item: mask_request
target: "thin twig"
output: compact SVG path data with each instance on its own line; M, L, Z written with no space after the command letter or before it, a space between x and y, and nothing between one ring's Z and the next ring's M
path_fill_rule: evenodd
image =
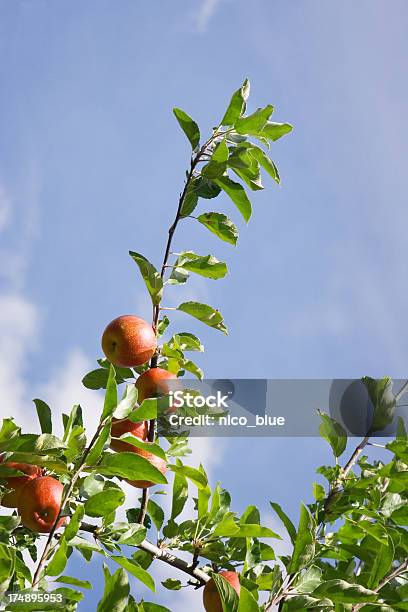
M379 584L374 590L375 593L377 593L385 586L390 582L408 570L408 559L403 562L382 580ZM362 608L366 603L359 603L352 607L352 612L356 612Z
M201 569L174 555L164 548L160 548L147 540L144 540L136 547L152 555L154 558L166 563L182 571L197 580L202 585L203 585L210 580L210 576ZM92 533L97 537L97 527L86 523L81 523L80 530Z
M140 524L144 524L146 515L148 500L148 491L145 487L142 491L142 495L141 506L139 514L138 521Z
M361 442L357 445L350 458L342 470L338 481L331 489L327 497L324 506L324 510L326 514L329 510L337 494L341 491L342 483L356 463L361 453L368 444L370 437L370 432L368 432Z
M160 274L163 281L165 273L168 266L168 261L171 251L171 247L175 231L181 218L181 212L188 190L190 184L194 177L195 168L200 161L203 155L207 155L206 151L209 145L220 135L216 131L211 138L202 146L195 156L191 158L190 166L184 186L179 198L177 210L174 220L168 231L168 237L163 258ZM143 489L141 508L139 516L139 523L143 523L146 515L148 499L148 493L147 489ZM153 314L152 326L156 333L161 310L170 310L170 308L162 308L160 302L153 306ZM151 419L149 426L149 431L148 440L152 442L154 440L155 426L155 420ZM157 351L150 361L150 368L156 368L158 359Z

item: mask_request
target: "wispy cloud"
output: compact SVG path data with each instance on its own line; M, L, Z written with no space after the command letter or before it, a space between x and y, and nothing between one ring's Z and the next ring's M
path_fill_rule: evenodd
M3 231L7 226L9 222L11 214L11 201L9 195L1 181L0 182L0 231Z
M195 20L197 28L200 32L206 31L209 23L215 14L220 5L223 0L201 0L199 8L195 16Z

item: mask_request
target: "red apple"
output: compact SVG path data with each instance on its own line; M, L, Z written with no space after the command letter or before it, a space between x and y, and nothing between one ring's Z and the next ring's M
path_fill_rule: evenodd
M136 387L138 391L138 400L141 404L145 399L163 396L168 394L173 391L183 388L181 383L178 384L170 381L178 380L175 374L164 369L157 367L144 371L138 378L136 382Z
M42 476L42 469L37 466L24 463L12 462L5 462L4 466L24 472L25 476L16 476L4 478L9 489L13 489L8 493L5 494L1 500L1 505L5 507L12 508L17 507L20 494L23 486L32 480ZM0 457L0 462L3 463L2 459Z
M203 591L203 602L206 612L223 612L222 602L214 581L212 578L206 584ZM236 572L230 571L222 571L218 574L228 581L228 582L236 592L239 598L240 592L240 587L239 576Z
M167 470L167 465L165 460L153 454L146 450L141 448L133 447L133 452L146 459L164 475ZM157 484L149 481L137 480L127 480L128 483L135 487L140 488L147 488L153 486Z
M48 476L43 476L30 481L22 488L18 503L18 512L21 517L22 524L36 533L49 533L51 530L60 510L61 506L63 490L63 486L59 481L52 477ZM57 527L61 527L65 522L67 518L63 517L58 522Z
M104 331L102 338L102 348L109 361L114 365L121 367L135 367L143 364L149 361L156 351L157 341L154 331L151 325L144 320L134 315L123 315L111 321Z
M111 430L111 436L114 438L120 438L124 433L129 433L144 441L148 437L149 426L147 421L136 423L126 419L120 420L113 418ZM119 440L111 439L110 447L115 451L120 452L135 452L136 447L128 443Z

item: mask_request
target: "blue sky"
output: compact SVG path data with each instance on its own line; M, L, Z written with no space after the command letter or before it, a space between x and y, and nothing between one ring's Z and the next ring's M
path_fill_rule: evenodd
M208 377L310 378L404 375L407 356L406 230L408 218L405 194L408 125L405 118L408 94L405 73L407 4L402 0L387 3L377 0L332 2L215 0L142 3L132 1L0 0L0 258L0 385L6 414L15 414L29 426L33 422L30 398L40 394L59 411L77 398L87 407L90 423L96 419L98 400L85 394L78 382L100 353L100 335L107 322L121 313L136 312L147 319L151 314L137 270L126 254L132 248L159 264L188 159L189 149L170 111L180 105L198 121L204 134L220 117L233 90L248 76L252 83L251 108L272 102L277 120L289 121L296 127L292 135L274 145L271 152L282 174L282 188L271 184L253 196L254 217L245 228L227 200L219 204L240 225L241 234L237 251L187 221L176 238L175 250L194 247L197 252L212 252L229 263L230 276L220 283L193 281L189 287L168 293L169 306L184 298L201 299L221 308L230 330L229 338L178 317L174 327L199 333L207 349L200 362ZM234 440L217 447L205 440L198 450L209 465L212 480L220 479L233 494L238 511L255 501L267 512L268 498L281 502L295 519L300 499L310 500L310 485L316 465L331 460L323 442L316 440ZM173 605L165 593L153 597L179 612L190 609L197 594L184 595Z

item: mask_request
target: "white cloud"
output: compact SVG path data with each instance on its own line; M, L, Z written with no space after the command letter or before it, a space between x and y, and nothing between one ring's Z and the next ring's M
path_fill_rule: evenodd
M0 296L0 336L1 340L0 347L0 395L2 399L0 413L1 417L15 416L16 419L22 418L27 422L31 422L32 407L27 405L26 397L27 393L25 381L25 370L30 353L36 345L38 333L38 319L37 312L34 306L19 294L9 293Z
M40 386L38 390L39 397L48 403L52 409L55 421L59 427L59 433L62 433L62 421L60 417L63 412L68 414L74 404L80 404L82 408L84 423L89 437L91 437L96 429L100 417L103 404L103 397L101 393L87 389L81 383L83 376L96 366L84 354L80 349L74 349L67 356L64 363L59 367L50 372L48 381Z
M196 28L201 32L205 32L209 24L209 23L215 14L222 0L202 0L199 8L195 16Z
M11 214L11 201L7 192L7 191L0 181L0 231L4 230L8 224L10 220Z

